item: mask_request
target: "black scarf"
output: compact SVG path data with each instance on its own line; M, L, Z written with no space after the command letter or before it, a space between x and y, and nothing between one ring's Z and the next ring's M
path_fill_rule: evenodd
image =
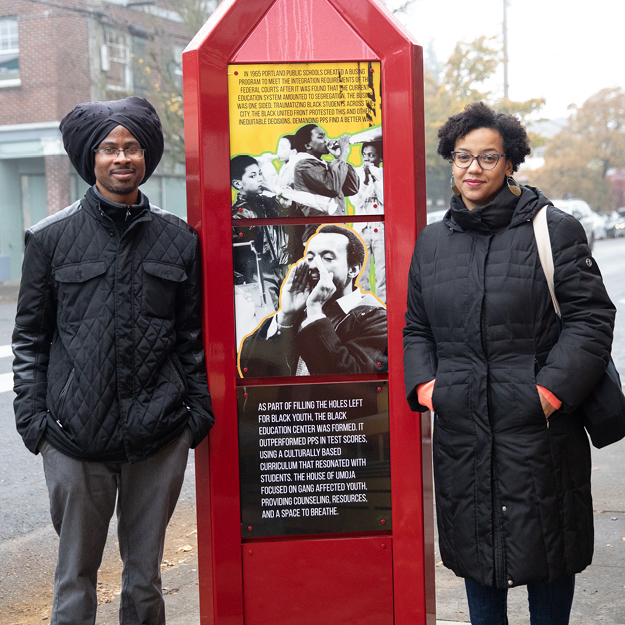
M513 194L504 183L498 194L489 204L469 210L464 203L461 196L453 196L451 200L451 215L456 223L465 230L472 230L484 233L495 233L507 227L510 223L521 198Z

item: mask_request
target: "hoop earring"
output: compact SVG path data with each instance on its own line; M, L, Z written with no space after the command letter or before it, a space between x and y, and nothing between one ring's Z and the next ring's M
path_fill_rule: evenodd
M452 175L450 181L451 188L453 192L456 196L460 196L461 194L457 186L456 185L453 174Z
M517 197L521 195L521 190L520 188L512 176L508 176L507 179L507 185L510 191Z

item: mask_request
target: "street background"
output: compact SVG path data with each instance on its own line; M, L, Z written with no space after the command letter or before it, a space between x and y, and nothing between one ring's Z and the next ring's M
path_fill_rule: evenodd
M23 445L14 425L10 343L15 313L17 288L0 285L0 425L3 435L0 440L0 617L0 625L30 625L48 620L52 601L52 587L58 541L49 517L48 498L40 456L31 455ZM625 625L625 470L622 459L625 455L625 440L602 450L593 449L593 489L595 528L596 528L594 564L577 577L571 625ZM199 613L194 471L191 452L182 494L168 532L163 568L163 581L169 625L199 625ZM598 240L594 253L609 292L618 309L613 356L622 377L625 371L625 239ZM99 579L99 608L97 625L117 625L121 567L116 538L116 524L113 518ZM436 553L437 618L443 622L469 622L463 582L441 564L438 549ZM510 625L527 625L529 621L525 588L514 588L509 595Z

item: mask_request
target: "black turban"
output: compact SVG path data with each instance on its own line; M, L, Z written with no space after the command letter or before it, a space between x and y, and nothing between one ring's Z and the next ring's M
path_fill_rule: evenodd
M137 140L145 151L145 174L142 183L148 180L156 168L163 154L164 142L160 119L154 107L144 98L133 96L120 100L84 103L78 105L64 117L60 124L65 149L75 169L88 184L93 185L96 181L94 173L95 155L94 151L113 129L119 125L125 127Z

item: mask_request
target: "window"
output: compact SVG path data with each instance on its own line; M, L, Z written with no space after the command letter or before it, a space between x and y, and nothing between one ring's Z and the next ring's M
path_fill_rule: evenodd
M132 38L133 80L134 92L136 95L147 96L149 87L148 76L150 69L148 59L148 40L142 37L134 36Z
M18 18L4 18L0 20L0 87L9 86L16 86L21 85L19 67Z
M131 43L131 39L130 35L110 28L105 28L105 42L102 48L102 69L106 76L106 89L116 91L132 92L133 86L132 74Z
M173 45L172 52L173 58L171 68L172 76L176 85L182 90L182 56L184 49L184 47L180 45Z

